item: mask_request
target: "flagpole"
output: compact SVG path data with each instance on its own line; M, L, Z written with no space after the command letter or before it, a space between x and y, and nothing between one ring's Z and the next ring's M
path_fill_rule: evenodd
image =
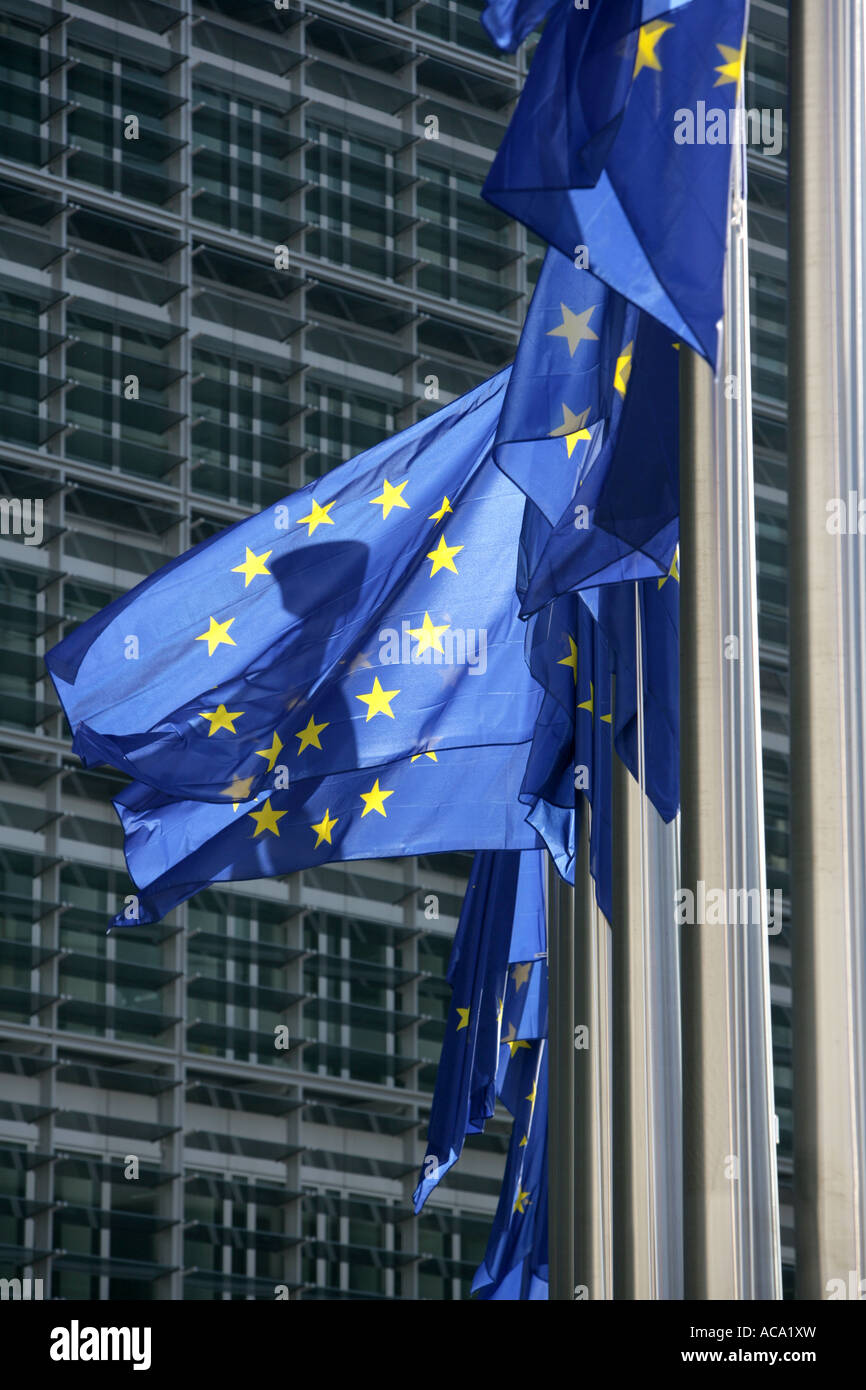
M864 15L858 0L794 0L791 10L789 436L791 749L792 1001L796 1286L798 1299L862 1298L860 1281L866 1276L866 1069L863 1052L866 1000L866 868L864 864L866 735L862 702L866 679L866 575L857 506L866 489L863 448L866 429L866 370L863 311L866 270L863 207L866 167Z
M548 855L547 902L549 1005L549 1039L548 1142L550 1299L561 1301L574 1299L574 1228L575 1150L574 1108L574 889L560 877L552 857Z
M726 268L726 310L719 379L715 380L708 364L682 345L680 387L680 578L681 885L686 891L682 951L684 1297L688 1299L772 1299L782 1297L770 1021L767 879L764 855L753 476L752 471L747 232L745 206L745 153L734 158L731 236Z
M614 1297L627 1300L682 1299L682 1267L681 1064L679 1018L679 944L674 918L674 891L677 880L677 822L666 825L646 796L641 613L638 587L635 583L635 604L638 776L637 781L614 751L613 761L612 812L615 867L613 878L613 1181Z
M574 1109L575 1297L595 1301L612 1298L612 1224L611 1173L612 1155L611 1132L611 927L598 908L590 866L590 809L585 806L577 850L575 877L574 960L574 1023L581 1031L574 1037Z

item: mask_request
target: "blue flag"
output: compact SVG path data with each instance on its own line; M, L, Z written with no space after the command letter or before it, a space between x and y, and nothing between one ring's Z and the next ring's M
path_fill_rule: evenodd
M175 906L211 883L279 876L322 863L473 849L535 849L542 844L518 798L529 745L503 745L418 753L389 764L290 783L286 790L264 790L255 797L222 804L177 801L141 783L131 784L113 801L124 829L127 867L139 891L112 922L118 927L158 921Z
M601 446L589 455L568 503L550 530L533 511L526 511L521 548L525 554L522 613L534 613L557 596L578 589L665 575L679 535L679 354L667 330L646 314L638 315L636 332L617 361L615 373L617 405L604 425Z
M481 16L481 22L496 46L502 50L512 52L516 50L531 31L538 26L553 7L563 0L489 0Z
M610 921L612 913L612 832L611 809L613 725L611 701L611 680L615 659L607 635L581 594L568 594L556 599L529 621L529 665L546 692L527 762L526 772L520 794L529 809L528 819L544 839L562 877L574 883L577 828L581 814L589 815L590 865L600 909ZM594 601L609 588L617 592L626 586L614 585L588 592Z
M483 195L570 257L585 247L591 273L631 300L715 364L722 313L731 145L744 59L745 0L695 0L667 12L650 5L647 19L638 0L605 1L580 10L564 0L550 12L514 116L484 185Z
M540 1300L548 1298L549 1276L548 1239L548 1153L547 1136L548 1074L546 1041L540 1040L533 1043L528 1053L532 1063L523 1070L523 1088L513 1098L514 1121L500 1198L484 1260L473 1279L472 1290L482 1300Z
M542 854L497 852L476 854L455 938L447 976L452 992L432 1104L427 1143L421 1178L413 1196L417 1214L429 1195L460 1156L466 1134L480 1132L495 1108L495 1082L499 1064L504 1002L514 988L515 972L530 974L533 966L508 965L514 952L537 946L545 937Z
M494 43L502 50L512 52L516 50L532 30L537 27L556 4L572 5L575 0L489 0L481 18L481 22ZM641 21L647 22L670 10L678 8L692 0L643 0L641 11Z
M532 501L551 525L555 525L566 511L573 522L571 502L578 497L587 477L593 476L599 452L616 425L626 394L639 312L623 298L554 248L549 248L525 320L497 431L494 453L497 463Z
M516 745L530 740L541 696L523 660L523 637L509 556L516 556L524 496L495 466L491 450L509 374L507 370L435 414L261 513L230 528L171 563L89 621L48 654L46 661L72 728L75 750L86 764L105 762L172 798L229 804L286 787L286 779L322 778L386 764L426 751Z
M646 794L666 822L672 820L679 808L679 588L678 549L674 548L667 573L657 580L648 580L638 584L610 585L596 591L584 591L584 598L597 614L599 628L603 633L611 651L616 678L614 747L634 777L639 777L635 586L638 594L643 674L641 699L643 704L645 781Z

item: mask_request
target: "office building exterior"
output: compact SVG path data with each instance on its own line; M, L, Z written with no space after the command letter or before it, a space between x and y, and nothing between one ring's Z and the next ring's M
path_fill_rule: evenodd
M37 0L0 0L0 47L6 72L0 116L0 460L2 607L6 635L0 719L0 1069L0 1276L42 1278L46 1296L89 1299L464 1298L484 1250L504 1161L506 1124L473 1141L420 1221L410 1214L449 992L443 977L470 858L462 855L336 866L200 894L156 928L106 934L105 924L131 890L110 798L121 785L107 770L80 769L40 658L64 634L175 555L249 512L263 508L488 377L512 359L543 246L478 196L529 59L495 54L478 23L479 4L447 0L308 0L285 6L263 0L103 0L54 8ZM785 539L785 158L750 151L753 352L769 886L787 887ZM785 109L785 6L754 0L747 105ZM783 1209L791 1171L788 929L771 943Z

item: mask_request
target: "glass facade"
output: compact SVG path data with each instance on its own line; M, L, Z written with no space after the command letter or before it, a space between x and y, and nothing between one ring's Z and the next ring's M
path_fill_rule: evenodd
M409 1216L448 996L443 978L469 860L466 855L325 867L286 879L203 893L157 928L105 935L105 923L131 891L110 799L121 783L110 773L77 767L41 657L64 634L188 546L302 485L489 376L512 358L543 247L478 197L483 177L503 133L529 55L495 57L478 24L479 4L450 0L310 0L287 7L237 0L93 0L70 16L36 0L0 0L0 321L0 496L42 515L41 545L4 524L0 536L0 596L6 647L0 670L0 1276L41 1276L52 1296L71 1298L463 1298L482 1254L502 1170L506 1125L477 1138L419 1222ZM790 1280L792 1244L786 542L786 158L751 148L749 157L752 333L768 881L785 892L785 928L770 942L785 1265ZM786 111L786 5L752 0L747 106Z
M443 978L469 863L468 855L327 867L279 880L201 894L157 928L105 933L130 888L110 799L122 783L107 770L84 772L73 757L41 655L63 635L188 546L309 481L482 381L512 358L537 261L521 229L480 201L479 190L521 81L521 61L494 57L469 4L303 4L94 0L69 16L35 0L0 2L0 51L6 76L0 96L0 495L42 513L41 545L4 524L0 540L0 602L6 636L0 683L0 1277L40 1277L53 1298L462 1298L481 1259L504 1160L506 1125L494 1122L419 1221L410 1216L448 994Z

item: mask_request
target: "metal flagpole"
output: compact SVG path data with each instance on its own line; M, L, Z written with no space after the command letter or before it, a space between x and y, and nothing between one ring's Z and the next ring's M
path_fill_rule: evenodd
M866 566L859 514L866 488L866 352L864 344L866 137L866 21L861 0L794 0L791 10L789 432L792 881L794 1180L797 1297L808 1299L861 1297L866 1269L866 1065L863 1048L866 1001L866 851L864 690L866 686Z
M611 1042L610 925L598 908L590 868L590 809L584 806L575 873L574 963L575 967L574 1023L578 1031L573 1040L574 1071L575 1225L575 1297L594 1301L612 1298L611 1121Z
M551 1300L572 1300L574 1296L574 1237L575 1139L574 1116L574 890L558 874L552 857L548 856L547 909L549 992L549 1081L548 1104L549 1249L550 1271L549 1296Z
M764 854L753 487L751 448L747 241L745 221L745 151L734 162L731 235L726 274L726 310L721 375L715 381L708 365L683 346L681 353L680 653L682 917L683 1162L684 1166L684 1290L686 1299L764 1299L781 1297L778 1202L776 1185L768 953L768 908Z
M642 633L638 584L635 593L639 776L636 781L615 752L613 758L613 838L616 860L613 882L613 1153L614 1295L620 1299L682 1299L682 1267L681 1065L679 1015L679 944L674 912L674 893L677 881L677 822L666 825L645 795Z

